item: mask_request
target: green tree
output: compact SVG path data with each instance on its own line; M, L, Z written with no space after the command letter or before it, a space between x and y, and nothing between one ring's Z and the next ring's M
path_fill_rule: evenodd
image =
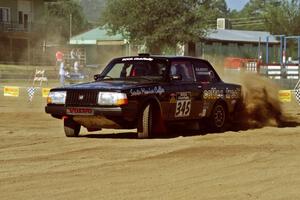
M294 35L299 35L300 29L300 4L299 0L284 0L279 3L275 4L271 4L267 6L266 11L264 16L266 21L266 26L269 31L273 34Z
M95 23L99 23L100 14L103 10L105 6L105 0L75 0L80 4L83 9L83 11L87 18L89 22Z
M271 25L278 16L285 17L290 17L288 16L283 16L290 11L291 7L286 4L294 4L299 1L297 0L250 0L241 11L234 10L230 12L229 17L231 20L233 29L252 30L271 31L271 27L275 28L274 25L280 29L282 26L278 26L278 23Z
M212 19L221 18L225 18L229 16L230 11L227 6L227 4L225 0L214 0L212 1L208 1L204 2L204 5L207 10L211 10L209 11L213 14L210 16Z
M232 24L233 29L248 30L265 30L264 15L265 9L268 2L267 0L250 0L241 11L237 12L239 11L234 10L230 12L230 16Z
M55 40L59 42L64 42L68 40L71 32L73 36L74 35L80 33L88 27L88 24L86 19L82 12L82 8L77 1L69 0L58 0L58 1L47 4L46 9L45 19L46 25L45 31L47 35L50 40ZM71 20L72 27L70 31L70 20Z
M211 0L149 0L145 1L135 0L108 0L106 3L106 8L102 15L103 24L104 24L110 29L112 34L120 33L127 37L132 42L145 43L151 53L161 53L161 50L166 47L173 47L179 43L183 44L185 43L198 41L200 37L205 35L206 31L209 27L209 20L214 18L216 15L216 10L211 7L215 5ZM224 2L224 0L217 0L216 2ZM219 12L223 12L221 8Z
M277 35L284 35L289 36L293 35L295 36L299 35L300 31L300 1L298 0L284 0L275 4L271 4L267 6L265 14L266 26L269 32L270 31L272 34ZM297 58L298 44L297 40L293 39L294 40L290 39L291 40L287 40L287 50L286 55L290 56L294 58Z

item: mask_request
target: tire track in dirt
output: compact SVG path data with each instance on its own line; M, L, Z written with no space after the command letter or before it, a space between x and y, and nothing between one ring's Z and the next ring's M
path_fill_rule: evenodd
M66 138L63 133L62 122L52 118L44 113L44 102L40 101L36 102L32 105L11 99L0 97L5 107L1 107L0 114L0 132L2 137L0 145L0 192L1 200L22 199L112 199L209 199L217 200L232 199L260 199L264 200L297 199L300 195L299 189L300 185L300 126L282 128L270 127L218 134L196 135L189 137L182 137L147 140L138 140L123 133L111 130L103 130L100 135L83 132L83 136L75 139ZM299 113L299 109L295 107L288 107L290 114L300 118L294 113Z
M261 174L261 170L265 170L269 164L265 166L264 159L269 158L268 162L273 163L275 158L270 158L271 153L281 152L277 157L285 152L292 152L297 150L285 145L276 145L268 144L268 141L261 141L255 147L250 140L250 145L236 145L237 140L245 144L247 138L242 134L227 133L219 135L198 136L187 138L177 138L169 140L150 140L150 142L137 140L95 140L88 139L62 140L58 145L66 144L66 147L58 150L58 154L49 154L39 157L22 158L14 160L11 166L15 166L18 162L24 164L37 162L39 165L51 167L51 163L46 161L56 160L57 156L65 162L60 163L63 170L40 169L36 166L32 166L37 172L23 170L24 174L11 178L1 180L1 184L12 185L14 189L21 192L25 190L27 195L31 197L38 192L38 188L42 191L52 191L46 197L51 198L56 195L60 197L83 197L88 191L94 194L90 197L100 197L96 192L102 192L107 199L115 199L123 196L133 199L146 198L150 196L154 198L165 197L169 199L196 198L200 191L205 192L207 198L217 198L212 190L218 189L228 193L228 197L245 197L246 193L258 196L262 195L253 184L270 183L273 179L265 175L260 178L256 177L250 178L246 176L249 171L253 174ZM81 163L76 160L82 157L92 153L97 154L106 153L104 161L95 157L91 160ZM245 134L261 138L265 138L274 129L270 129L268 134L260 134L255 131ZM235 187L245 191L245 195L238 195L230 190ZM27 146L25 150L29 148L38 149L43 145L36 144L31 147ZM258 191L254 194L245 189L247 186ZM239 175L245 175L245 180L234 178ZM82 185L88 185L87 192L82 190ZM102 188L93 188L93 184L100 184ZM47 146L54 146L56 142L52 141ZM118 186L118 191L111 192L115 186ZM64 193L60 187L64 185L64 191L70 191ZM11 191L12 187L7 186L6 190ZM122 146L121 151L115 148ZM281 174L282 167L277 169ZM133 195L130 191L137 190ZM280 179L283 177L275 177L276 183L276 178ZM54 163L52 167L57 167ZM43 182L44 178L48 182ZM168 191L168 196L164 192ZM140 182L144 184L136 184ZM95 147L88 147L90 145Z

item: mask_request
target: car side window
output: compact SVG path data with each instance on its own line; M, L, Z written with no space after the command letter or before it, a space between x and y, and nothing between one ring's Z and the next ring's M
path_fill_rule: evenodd
M182 81L186 81L191 82L189 81L194 81L194 73L192 65L190 62L180 61L174 61L171 63L170 74L171 75L181 75L182 79Z
M194 63L194 67L195 71L196 79L198 82L205 83L215 82L216 80L216 76L214 71L211 66L204 62L199 61Z
M165 66L163 63L155 62L150 63L148 62L137 62L139 63L134 63L131 69L130 76L163 76L163 73L166 67Z

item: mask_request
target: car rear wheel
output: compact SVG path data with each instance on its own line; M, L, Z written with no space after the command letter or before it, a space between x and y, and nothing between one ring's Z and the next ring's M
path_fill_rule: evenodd
M72 119L66 118L68 119L64 119L64 131L66 136L69 137L78 137L79 135L80 130L81 126L81 125L76 122Z
M222 103L217 103L214 107L211 113L211 115L209 119L210 129L211 127L214 132L221 132L226 130L227 120L227 111L225 105Z

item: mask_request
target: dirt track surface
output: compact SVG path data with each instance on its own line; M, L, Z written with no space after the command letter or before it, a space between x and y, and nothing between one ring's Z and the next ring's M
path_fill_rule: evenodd
M80 138L65 138L63 131L62 122L49 116L44 113L45 100L37 95L32 103L28 103L25 98L4 97L0 95L0 131L1 135L0 152L0 200L23 199L147 199L210 199L215 200L250 199L283 200L300 199L300 126L279 128L269 127L244 131L189 136L185 137L178 136L162 139L137 140L134 130L122 131L107 130L93 134L83 131ZM296 104L284 105L284 111L300 121L300 106Z

